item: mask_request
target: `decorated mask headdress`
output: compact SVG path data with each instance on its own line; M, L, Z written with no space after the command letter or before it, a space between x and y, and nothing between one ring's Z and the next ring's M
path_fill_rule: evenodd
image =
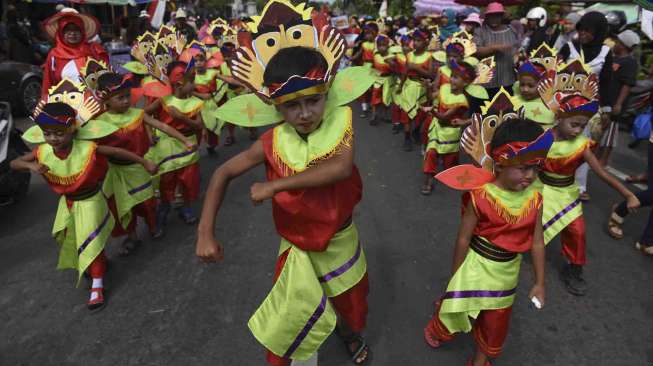
M38 114L41 113L43 105L47 103L61 102L70 105L77 113L78 124L83 124L90 120L99 113L101 112L101 106L94 97L90 90L87 89L85 85L80 82L74 81L66 77L57 84L51 87L48 91L48 96L39 102L34 111L31 119L35 119Z
M125 90L129 90L137 86L133 76L128 74L122 75L115 73L106 73L112 76L112 81L105 85L99 85L95 92L96 97L101 100L105 100ZM109 76L104 77L108 78Z
M36 125L29 128L22 136L25 141L35 144L44 143L43 129L65 130L68 131L77 130L76 139L97 139L112 133L117 129L102 122L95 121L87 123L101 112L101 107L92 94L88 92L83 84L64 78L61 82L49 89L49 94L35 109L31 118L35 121ZM74 118L59 118L43 112L44 106L50 103L64 103L71 107L75 112Z
M545 68L547 72L556 70L558 65L557 50L551 47L545 43L542 43L538 48L532 51L530 56L529 61L534 64L541 65Z
M549 109L559 116L566 114L571 114L578 113L591 116L598 112L598 78L582 60L576 59L559 66L556 72L551 72L538 84L538 90L543 101Z
M471 156L478 166L467 164L457 166L449 169L437 175L436 178L452 188L460 190L468 190L477 188L495 179L493 173L495 165L504 166L510 166L522 164L536 165L541 163L546 157L548 151L554 140L551 131L547 131L534 141L530 142L514 142L500 146L492 150L490 148L492 139L497 128L508 120L521 117L514 98L505 89L501 88L491 101L487 102L481 108L481 113L474 114L472 118L472 124L464 130L461 140L461 144L465 152Z
M111 71L104 61L98 60L89 57L85 65L81 70L82 79L87 88L91 90L94 94L97 88L97 82L100 76Z
M291 93L296 93L309 88L316 88L323 84L326 89L337 69L338 64L346 48L345 38L329 25L325 16L321 13L311 20L311 8L305 8L305 4L293 5L288 0L271 0L265 6L260 16L252 16L253 21L247 24L249 31L240 31L238 38L240 47L231 66L233 76L244 84L265 101L272 102ZM282 48L298 46L316 49L325 59L328 67L324 75L316 75L309 77L302 75L295 75L288 79L286 83L273 90L263 85L263 76L270 59Z
M340 59L344 54L346 47L345 38L328 24L324 13L316 13L311 18L311 8L305 8L305 4L293 5L288 0L271 0L266 5L260 15L252 17L253 21L247 24L247 30L242 30L237 34L240 47L230 65L233 76L254 93L232 98L217 110L217 118L244 127L252 127L268 125L283 121L283 117L272 104L278 104L301 96L328 92L325 108L325 117L337 107L345 105L364 93L376 81L371 69L363 67L349 67L336 74ZM315 50L323 56L326 62L326 70L314 67L305 75L292 75L286 81L268 87L264 85L264 73L271 59L282 49L291 47L303 47Z
M208 55L208 49L205 44L195 40L193 40L185 49L181 54L177 60L188 63L192 60L191 59L196 57L199 55L204 55L206 58Z

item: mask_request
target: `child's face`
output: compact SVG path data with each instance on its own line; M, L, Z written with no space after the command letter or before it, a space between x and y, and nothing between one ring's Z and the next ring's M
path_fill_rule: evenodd
M497 166L495 170L497 174L497 179L501 184L501 185L509 190L518 192L526 189L533 183L539 172L539 165L531 165L519 164L521 165L509 166Z
M380 54L385 54L387 53L389 48L387 44L383 43L379 43L381 44L377 44L377 50L378 50Z
M283 115L285 121L290 124L301 134L309 134L317 129L321 123L325 108L326 94L314 94L286 102L277 106L278 111Z
M615 43L613 50L614 53L619 54L625 54L630 53L630 49L627 48L622 42L617 39L617 40Z
M125 90L121 91L112 96L105 100L105 104L108 110L113 113L120 114L125 113L130 107L131 102L131 98L130 89Z
M195 65L196 69L200 71L204 71L205 70L206 62L206 56L203 54L199 54L195 56Z
M415 49L418 51L424 51L427 45L426 40L420 37L416 37L413 41Z
M585 116L571 116L558 119L558 123L556 127L558 134L562 139L567 140L573 139L579 136L584 130L587 124L588 124L589 118Z
M519 86L520 94L524 100L532 100L538 98L539 94L537 88L538 82L533 75L519 75Z
M447 52L446 55L449 67L450 66L452 65L452 61L454 61L458 64L460 64L463 60L463 55L457 52Z
M43 129L43 133L45 141L48 145L52 146L55 151L59 151L67 149L71 144L75 132L61 130L49 129Z
M404 54L407 54L411 52L412 51L412 47L411 49L410 45L405 44L403 45L402 46L402 50Z
M462 76L457 73L452 73L450 80L451 86L453 90L462 91L468 84L469 86L469 82L465 80Z
M373 42L376 37L376 32L370 29L366 29L368 30L365 30L364 39L369 42Z

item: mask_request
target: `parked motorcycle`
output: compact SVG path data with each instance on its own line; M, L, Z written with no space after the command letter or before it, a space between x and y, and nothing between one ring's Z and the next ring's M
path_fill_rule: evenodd
M23 172L15 171L10 168L10 162L14 159L30 151L29 147L24 143L21 137L22 132L14 127L10 104L5 102L0 102L0 206L5 206L13 204L26 195L29 187L31 176L30 172Z

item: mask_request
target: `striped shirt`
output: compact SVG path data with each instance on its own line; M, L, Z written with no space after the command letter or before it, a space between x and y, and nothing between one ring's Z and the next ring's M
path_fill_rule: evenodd
M512 28L507 26L502 30L494 31L486 25L477 30L474 37L477 47L486 47L491 45L504 44L508 44L513 46L512 50L508 52L498 52L494 54L495 58L496 66L494 78L488 83L484 85L487 88L496 88L502 86L511 86L515 81L515 71L514 58L520 45L518 36Z

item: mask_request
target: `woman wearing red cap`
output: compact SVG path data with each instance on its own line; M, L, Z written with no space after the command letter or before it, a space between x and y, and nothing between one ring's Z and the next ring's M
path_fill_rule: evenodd
M101 60L108 64L109 60L108 53L100 44L94 43L88 41L99 34L100 24L96 18L85 14L81 14L71 8L65 8L44 21L43 26L46 33L55 41L55 46L49 52L45 62L41 96L47 96L49 87L60 82L65 76L73 80L78 80L80 76L80 71L89 57Z

